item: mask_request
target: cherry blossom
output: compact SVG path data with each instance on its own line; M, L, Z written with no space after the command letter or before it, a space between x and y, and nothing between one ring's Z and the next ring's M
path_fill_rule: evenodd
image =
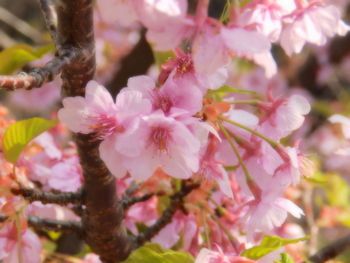
M39 239L30 229L26 229L18 235L18 230L14 224L9 223L2 227L0 231L0 259L5 263L16 263L25 262L32 263L36 263L40 262L41 243Z
M293 131L299 128L302 124L304 120L304 116L310 112L310 105L307 100L303 97L299 95L293 95L287 99L279 99L275 100L268 104L261 105L263 110L266 112L266 116L260 120L260 126L258 130L265 134L269 134L269 138L270 137L274 139L279 139L284 137L288 135ZM268 131L273 131L272 133Z
M341 127L342 132L345 138L348 139L350 138L350 119L342 115L336 114L337 115L332 115L329 119L330 122L334 124L339 124Z
M127 132L120 135L116 144L116 150L126 157L124 163L131 175L135 178L144 180L148 178L160 167L167 173L172 176L183 179L191 177L192 173L199 169L199 156L200 142L183 123L178 121L171 116L167 117L160 111L156 111L152 114L141 118L140 122Z
M249 237L253 237L254 232L258 232L271 233L271 231L277 227L281 226L285 221L289 212L292 215L297 218L299 218L304 214L302 210L291 201L281 196L271 185L270 188L263 191L261 195L261 199L257 199L249 202L248 209L244 218L246 228Z
M305 44L307 42L318 45L324 45L328 38L332 37L335 35L344 35L349 31L349 27L341 20L339 10L335 6L327 4L323 4L322 1L315 0L303 5L304 1L298 1L299 5L295 11L289 15L284 17L284 27L281 36L280 43L288 55L295 53L299 53Z

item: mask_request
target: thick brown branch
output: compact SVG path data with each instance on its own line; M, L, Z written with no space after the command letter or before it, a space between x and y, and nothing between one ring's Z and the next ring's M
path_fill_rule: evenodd
M55 57L54 59L47 63L44 67L35 69L28 73L22 72L14 76L0 76L0 88L12 91L10 90L24 89L29 90L35 88L41 87L44 83L52 81L56 76L60 74L63 67L79 56L80 52L76 49L72 48L68 48L60 51L60 56Z
M349 235L335 241L323 248L315 254L310 257L308 261L315 263L322 263L327 261L336 257L346 250L350 248L350 235Z
M122 223L123 217L123 208L122 203L118 200L116 188L116 179L111 174L99 156L99 146L100 142L94 134L87 135L79 134L75 134L74 137L77 146L84 177L84 192L83 199L85 207L83 211L82 220L84 228L84 239L94 252L99 255L101 260L106 263L113 263L122 261L130 254L131 248L131 244ZM87 82L93 78L95 70L95 57L93 23L93 0L61 0L59 5L56 7L58 19L57 36L59 47L72 46L78 49L84 49L83 56L64 67L61 75L63 82L62 91L65 96L84 96Z
M173 216L178 209L183 205L183 201L184 197L188 195L191 191L199 187L199 184L193 183L183 182L182 186L180 191L176 192L175 194L170 197L171 201L168 207L157 221L143 232L136 237L134 247L140 247L146 242L150 240L159 233L159 231L172 221Z
M16 195L20 195L27 200L31 202L38 201L42 202L44 204L48 204L50 203L64 205L71 203L81 203L82 197L82 193L81 191L77 192L44 192L40 190L34 189L28 189L22 188L20 189L11 189L12 193Z
M83 234L82 227L82 226L80 222L72 221L62 221L49 219L45 219L34 216L29 216L27 220L28 220L28 224L35 229L48 231L70 232L75 232L79 234ZM5 222L8 218L7 216L1 215L0 216L0 221L1 223Z

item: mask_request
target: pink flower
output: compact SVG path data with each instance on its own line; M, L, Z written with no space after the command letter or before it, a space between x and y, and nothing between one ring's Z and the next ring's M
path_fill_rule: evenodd
M258 131L264 134L267 134L270 138L278 140L288 135L293 131L297 129L301 126L304 121L305 117L304 116L309 113L311 108L309 102L303 97L299 95L293 95L287 99L279 99L275 100L268 104L261 105L261 109L265 111L266 113L265 117L260 120Z
M300 52L306 42L308 42L317 45L324 45L328 38L338 35L344 36L349 31L349 27L341 20L341 15L337 7L327 4L323 4L322 1L315 0L304 5L300 4L298 8L291 14L284 18L284 27L282 32L280 41L281 45L288 55ZM300 3L303 1L297 1Z
M118 134L125 132L129 126L135 125L139 122L136 119L151 111L151 104L149 100L144 98L142 93L136 90L124 89L118 94L115 104L111 96L105 88L94 81L90 81L87 85L85 98L81 97L68 97L63 100L64 108L59 111L58 115L61 121L67 125L73 132L78 132L86 134L94 132L103 141L100 145L100 154L102 159L106 164L110 171L118 178L124 176L126 171L120 164L118 154L115 149L114 145Z
M224 194L233 199L233 193L231 188L231 184L227 173L223 166L223 163L215 159L218 148L218 143L219 143L218 139L211 135L206 149L201 159L200 164L200 168L198 172L200 175L204 176L209 179L217 182L220 189Z
M196 222L194 216L190 215L185 215L179 212L177 212L173 218L172 222L163 228L151 241L161 244L165 248L170 248L174 246L180 239L182 236L183 245L183 249L187 250L190 248L191 244L194 240L198 234L198 227Z
M339 124L341 128L344 138L349 139L350 139L350 120L349 118L342 115L336 114L334 115L332 115L329 119L330 122L334 124Z
M242 14L240 14L239 19L239 23L243 25L243 26L254 25L257 31L268 37L271 42L276 42L279 38L282 28L282 24L281 22L284 11L277 3L259 3L260 1L255 4L253 0L253 3L243 10Z
M102 159L109 170L116 178L121 178L126 175L127 171L126 167L122 164L123 160L123 155L118 152L117 151L115 147L115 142L117 141L118 135L116 134L106 138L106 139L102 141L99 147L99 151L101 159Z
M57 79L52 82L43 85L40 89L24 90L17 90L10 94L10 102L20 109L27 111L33 111L37 112L47 110L48 108L52 108L58 103L60 96L60 91L61 81Z
M201 92L192 82L188 81L182 81L181 84L183 85L179 85L176 80L177 77L172 74L167 79L161 87L157 87L153 79L147 76L139 76L130 78L128 82L128 89L138 91L142 93L144 97L152 102L153 110L162 110L165 115L171 115L173 111L182 112L190 117L202 109L202 98L203 96Z
M221 35L216 32L208 26L202 28L193 42L192 51L193 65L201 87L204 92L208 89L215 89L220 87L224 84L228 77L228 67L230 59L226 46L225 46Z
M172 49L178 46L185 37L191 32L191 28L193 24L191 20L186 18L187 8L187 0L132 0L136 13L142 24L148 29L147 38L152 44L153 42L155 50L163 51Z
M111 96L105 88L94 81L90 81L87 85L85 98L81 97L68 97L63 100L63 109L59 110L58 115L59 119L70 128L73 132L86 134L94 132L97 132L101 138L112 134L117 129L118 125L116 115L117 109Z
M52 135L48 132L46 132L34 139L34 142L42 147L45 152L46 155L51 159L61 159L62 155L62 153L60 149L57 146Z
M3 226L0 230L0 259L5 263L19 263L23 262L30 263L37 263L41 262L40 257L42 247L39 238L31 230L27 229L23 231L20 235L20 240L18 240L18 231L16 228L15 224L10 223Z
M200 142L182 122L178 121L171 117L166 117L162 111L159 110L150 115L142 117L140 122L126 132L117 137L116 150L125 157L123 164L135 179L144 180L148 178L155 172L157 168L161 168L168 174L174 177L183 179L191 177L192 173L197 171L199 167L199 156Z
M258 65L263 67L265 71L266 76L270 78L277 72L277 67L275 62L270 52L271 44L268 38L262 34L256 31L250 30L240 27L232 26L234 27L222 27L221 32L220 32L224 42L230 53L236 56L240 57L247 58L254 61Z
M137 225L137 223L141 223L146 225L148 226L152 224L156 221L159 216L158 215L157 207L158 205L157 198L154 197L146 201L137 203L129 208L126 213L125 220L125 224L129 231L130 230L135 236L138 232Z
M72 211L68 208L57 205L51 204L43 204L39 201L35 201L29 205L26 211L27 215L35 216L43 218L58 220L71 220L78 221L80 218Z
M142 98L142 94L134 90L122 90L118 95L115 104L109 92L105 88L94 81L90 81L87 85L85 98L81 97L68 97L63 100L63 109L59 110L58 115L59 119L70 128L73 132L86 134L94 132L102 139L103 139L117 132L122 132L126 128L122 125L126 125L130 119L142 113L147 114L150 110L150 104L148 100Z
M78 158L76 155L66 159L56 164L51 167L51 174L48 180L48 186L54 189L67 192L73 192L77 190L81 187L82 181L82 173Z
M133 7L130 3L132 1L118 0L104 0L96 3L97 5L97 18L106 24L127 27L131 26L135 24L137 20L137 16Z
M285 221L289 212L293 217L300 218L304 214L302 210L291 201L283 197L281 197L280 193L281 189L275 189L273 184L271 180L270 187L264 190L258 198L248 202L248 209L243 219L245 223L245 227L247 231L248 237L252 238L254 233L257 232L270 233L274 229L282 225Z
M271 47L269 40L265 36L258 32L237 27L222 27L220 33L223 39L224 43L230 51L239 56L247 56L257 53L261 53L265 51L269 51Z
M212 49L205 47L210 41L215 42L214 38L209 39L209 36L202 34L195 39L206 38L199 41L195 41L192 48L193 54L183 52L179 49L174 50L176 57L167 61L166 63L162 65L162 70L159 76L159 80L162 84L170 76L179 87L184 86L189 86L193 85L196 86L204 93L209 89L215 89L221 87L227 79L228 75L228 68L222 65L229 62L229 59L225 51L218 49ZM216 43L220 45L220 41ZM205 59L209 56L209 60ZM216 56L213 55L214 52Z
M276 170L274 176L274 180L277 184L281 184L285 186L285 187L291 185L295 185L300 182L301 172L301 166L300 162L301 162L297 148L287 147L284 148L279 150L284 161Z

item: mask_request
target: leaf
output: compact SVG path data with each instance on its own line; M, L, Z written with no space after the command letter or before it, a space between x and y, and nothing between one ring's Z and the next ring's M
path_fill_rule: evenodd
M350 188L346 180L345 180L341 177L335 174L328 174L327 181L327 185L326 189L327 197L329 204L333 206L345 207L349 207L350 192Z
M134 251L124 263L181 263L193 263L194 261L193 257L188 253L171 250L166 250L156 244L149 243Z
M309 182L310 183L321 186L327 186L327 175L319 171L318 171L310 177L305 177L305 180Z
M251 95L257 97L259 97L259 93L250 90L244 89L235 88L227 85L223 85L223 86L215 90L210 90L208 91L209 95L213 96L215 100L221 100L230 93L241 94Z
M53 50L53 45L48 45L38 48L34 48L28 45L23 44L19 44L8 48L0 52L0 74L4 75L13 73L13 72L22 67L28 63L38 59L42 57L43 55L48 53Z
M294 262L293 258L286 253L282 253L280 254L281 258L280 259L275 261L275 263L294 263Z
M3 141L3 150L5 157L5 159L12 163L14 163L18 160L19 156L28 143L33 139L42 133L56 125L57 121L53 120L48 120L41 118L34 117L30 119L19 121L9 126L6 130L4 134Z
M175 57L175 54L171 51L167 51L165 52L154 52L154 58L157 66L160 68L161 64L162 65L170 59Z
M259 245L246 250L242 253L242 256L244 256L248 258L256 260L286 245L301 242L299 241L304 241L308 239L308 237L306 237L295 239L286 239L276 236L265 236L261 242L261 244Z

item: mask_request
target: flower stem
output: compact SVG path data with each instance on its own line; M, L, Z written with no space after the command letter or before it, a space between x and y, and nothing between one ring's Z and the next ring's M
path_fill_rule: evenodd
M262 134L246 126L234 121L224 117L220 116L219 119L220 119L235 126L247 131L256 136L264 140L268 143L275 149L279 147L280 145L279 143L270 138L269 138Z

